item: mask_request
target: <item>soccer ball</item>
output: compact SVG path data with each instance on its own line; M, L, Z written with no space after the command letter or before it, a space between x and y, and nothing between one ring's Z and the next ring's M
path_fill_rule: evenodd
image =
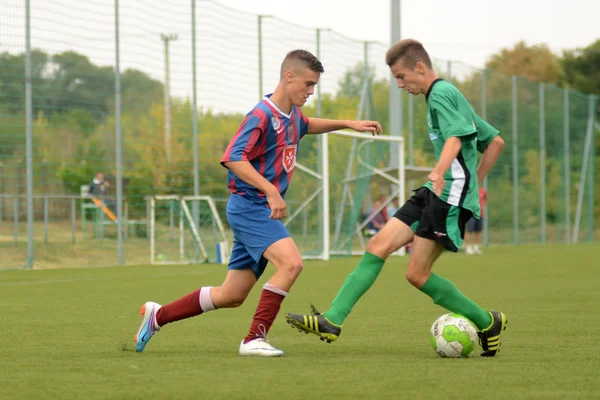
M474 349L477 338L477 332L474 326L466 317L457 314L450 313L441 316L434 322L430 330L431 334L430 338L433 348L440 357L459 358L468 357Z

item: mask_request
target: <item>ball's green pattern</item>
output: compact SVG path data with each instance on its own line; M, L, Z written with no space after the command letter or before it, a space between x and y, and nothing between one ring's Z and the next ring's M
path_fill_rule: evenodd
M474 350L475 345L474 343L469 336L470 335L466 332L461 332L459 335L459 340L458 338L459 343L461 343L463 347L461 353L462 357L468 357L470 353Z
M436 353L442 357L468 357L474 350L477 336L475 326L466 317L456 314L446 314L437 319L432 326L430 333L430 339L432 346Z
M450 342L458 340L460 333L459 329L455 326L454 325L450 325L444 327L442 335L446 341Z

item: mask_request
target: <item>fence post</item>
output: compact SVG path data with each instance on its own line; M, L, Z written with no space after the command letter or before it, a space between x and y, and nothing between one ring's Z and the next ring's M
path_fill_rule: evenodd
M48 201L49 201L47 196L44 196L43 201L43 211L44 231L44 244L48 244L48 224L49 220L48 211Z
M192 16L192 86L193 94L192 99L193 133L193 178L194 196L200 196L199 168L199 148L198 127L197 104L197 85L196 62L196 0L191 0ZM194 201L193 206L193 217L194 221L199 221L199 205L197 201Z
M123 198L122 160L122 145L121 122L121 96L120 92L121 88L120 81L120 45L119 22L119 1L115 0L115 89L115 134L116 138L115 145L116 156L117 210L117 226L118 248L118 265L124 265L123 242L123 234L122 230L123 226L123 212L122 208Z
M258 15L257 17L258 41L258 84L258 88L259 94L258 101L261 101L264 95L263 88L263 64L262 41L262 22L264 18L271 18L271 15Z
M169 200L169 241L173 241L174 239L174 200ZM194 219L193 223L198 225L198 219Z
M390 135L403 136L403 115L404 111L403 102L403 91L398 88L395 77L389 74L389 129ZM392 46L400 40L401 34L400 0L391 0L391 44ZM398 150L398 146L390 142L390 165L397 166L399 158Z
M512 148L513 152L513 202L513 218L514 240L515 244L518 244L519 229L518 196L518 131L518 125L517 120L518 116L517 111L517 76L513 74L512 79L512 124L513 144Z
M16 245L18 244L19 224L19 199L18 195L16 195L13 200L13 206L14 228L14 244Z
M41 173L40 171L42 186L42 194L46 195L47 193L48 195L48 185L47 168L47 164L45 158L41 163Z
M569 116L569 89L564 88L563 91L563 112L564 114L563 118L564 124L563 129L564 163L565 211L565 242L570 243L571 230L570 209L570 158L569 154L570 150L569 145L570 128L569 127L570 123Z
M71 210L72 240L72 244L76 244L76 199L72 197L71 202Z
M34 218L33 197L33 168L32 161L33 157L32 150L33 141L32 134L32 73L31 50L31 13L30 0L26 0L26 51L25 68L26 126L26 194L27 216L28 245L27 246L27 267L32 269L34 256L33 227Z
M590 237L590 241L593 242L595 237L594 234L594 220L595 216L594 212L595 180L594 162L595 156L595 151L592 151L592 156L590 157L589 176L588 175L590 188L589 192L588 213L589 217ZM600 127L596 121L596 115L594 112L593 116L594 122L594 128L595 128L592 132L592 137L591 148L596 149L595 141L596 135L596 131L600 131ZM596 110L598 106L598 97L594 95L594 104L595 102L594 110Z
M539 113L540 135L540 216L541 242L546 243L547 238L546 215L546 162L545 117L545 83L539 83L539 103L540 115Z
M145 196L146 202L146 232L147 232L145 237L150 238L150 234L149 236L151 224L151 219L153 218L153 214L151 214L151 197Z
M4 167L3 163L0 162L0 224L3 220L3 202L4 182Z
M123 211L124 215L123 217L125 225L123 235L124 233L124 238L123 236L124 241L128 241L130 223L129 225L129 222L128 201L125 201L123 207L124 207Z

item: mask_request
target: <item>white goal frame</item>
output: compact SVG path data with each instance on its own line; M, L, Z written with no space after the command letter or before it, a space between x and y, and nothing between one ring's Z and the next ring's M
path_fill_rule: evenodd
M211 196L202 195L198 196L190 195L186 196L168 195L158 195L151 197L150 210L150 249L151 255L150 260L151 264L190 264L196 262L185 257L185 243L184 236L185 232L184 219L186 219L190 227L193 239L200 251L203 259L207 259L207 252L205 247L199 230L194 220L192 213L187 205L187 201L192 200L206 201L211 211L212 216L216 224L222 240L220 243L221 253L225 256L221 258L221 263L226 263L229 257L229 241L214 201ZM155 210L157 200L164 201L174 200L179 202L181 206L179 220L179 260L168 261L166 260L157 260L155 256L156 244L156 234L155 223L156 219Z

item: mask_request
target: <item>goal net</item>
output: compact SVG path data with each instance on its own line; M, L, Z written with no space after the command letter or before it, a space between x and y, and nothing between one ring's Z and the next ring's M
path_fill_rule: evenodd
M188 196L161 195L151 198L150 221L150 231L151 264L213 263L227 263L229 255L229 239L214 201L210 196Z

